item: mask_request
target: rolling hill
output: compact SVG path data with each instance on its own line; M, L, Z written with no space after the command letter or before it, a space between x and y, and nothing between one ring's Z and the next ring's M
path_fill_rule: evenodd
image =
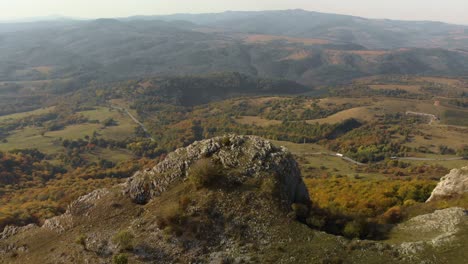
M91 80L108 81L162 75L195 75L219 72L238 72L257 77L295 80L305 85L316 86L345 83L354 78L379 74L449 75L456 76L464 75L468 70L468 58L466 38L466 27L433 22L408 22L366 19L346 16L323 14L298 10L263 12L231 12L218 14L161 16L155 17L138 17L123 19L103 19L88 21L75 21L71 20L0 25L0 82L42 80L75 80L74 88L84 86Z

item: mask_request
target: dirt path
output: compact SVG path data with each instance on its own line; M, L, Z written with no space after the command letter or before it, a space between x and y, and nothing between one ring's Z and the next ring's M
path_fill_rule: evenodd
M142 122L141 122L128 111L127 109L111 105L111 108L121 111L123 111L137 124L142 128L147 135L148 138L152 140L151 141L155 142L155 140L150 134L147 129Z
M292 154L299 155L323 155L335 157L340 158L344 160L359 166L364 166L369 165L357 161L345 156L338 153L334 153L318 152L309 153L307 152L297 152L299 153L294 153Z

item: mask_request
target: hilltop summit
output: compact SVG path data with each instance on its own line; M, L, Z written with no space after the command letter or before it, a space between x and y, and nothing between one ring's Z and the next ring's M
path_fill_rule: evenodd
M41 227L32 225L23 228L7 227L0 240L0 262L37 263L54 262L75 263L79 260L88 263L110 263L113 258L126 258L137 263L194 263L216 262L225 259L248 262L254 262L254 252L273 243L278 233L274 230L281 230L290 225L313 232L292 217L292 204L306 211L310 200L306 187L302 180L298 166L291 154L284 148L275 146L268 141L258 137L230 135L196 142L187 147L176 150L154 168L138 172L125 183L108 189L97 190L74 201L63 215L47 220Z

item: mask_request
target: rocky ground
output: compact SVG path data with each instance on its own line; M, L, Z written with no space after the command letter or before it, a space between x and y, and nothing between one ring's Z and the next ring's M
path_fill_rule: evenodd
M453 208L414 218L396 229L402 236L416 232L428 234L423 245L409 246L405 242L418 243L419 240L403 240L394 244L370 241L349 240L313 230L297 220L298 211L306 210L309 196L303 182L296 162L288 151L258 137L242 136L224 136L198 142L173 152L163 161L153 168L137 173L124 184L107 189L97 190L74 201L63 215L47 220L42 226L8 227L0 234L0 263L223 263L414 263L414 259L428 263L443 263L423 254L427 248L437 246L448 237L456 238L465 230L466 214L463 209ZM461 242L450 249L459 252L466 244ZM436 241L430 245L426 241Z

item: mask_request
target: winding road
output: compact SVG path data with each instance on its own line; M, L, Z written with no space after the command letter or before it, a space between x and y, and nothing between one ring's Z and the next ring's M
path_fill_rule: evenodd
M128 109L111 105L110 107L117 110L125 112L133 121L141 127L146 134L149 139L154 142L156 141L150 134L147 129L142 122L141 122L128 111Z
M369 164L362 163L345 156L341 154L337 153L316 152L311 153L305 152L301 152L299 153L294 153L292 154L299 155L324 155L328 156L337 157L354 164L360 166L365 166Z

